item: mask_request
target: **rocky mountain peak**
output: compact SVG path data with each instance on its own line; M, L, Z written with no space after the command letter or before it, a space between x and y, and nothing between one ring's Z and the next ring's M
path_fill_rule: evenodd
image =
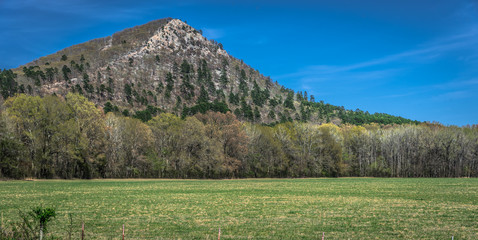
M264 91L264 97L273 95L282 98L286 97L277 84L272 84L271 80L227 53L219 43L203 36L201 31L178 19L166 18L124 30L107 37L93 40L64 49L54 54L43 57L16 70L22 84L32 86L33 78L22 69L24 67L32 71L53 72L50 76L35 82L32 93L37 95L54 94L64 95L71 91L82 93L97 104L103 106L108 102L121 111L127 110L131 112L140 111L150 106L166 111L182 114L190 108L196 107L200 101L202 105L201 110L217 107L222 102L221 109L238 112L246 110L247 119L254 119L252 113L255 106L256 120L261 115L267 116L270 110L266 104L266 98L256 107L250 90ZM198 112L194 109L191 113Z
M82 94L99 106L104 107L105 112L112 111L120 114L138 117L146 121L154 115L164 111L186 116L210 110L223 112L232 111L239 119L256 122L270 123L296 120L318 122L367 122L388 119L384 122L409 122L409 120L386 115L372 115L359 111L353 111L321 102L316 103L315 98L304 93L285 88L229 54L224 50L222 44L204 37L201 30L197 30L179 19L165 18L123 30L112 35L72 46L46 56L13 70L18 75L12 91L42 96L48 94L65 95L69 92L76 92Z

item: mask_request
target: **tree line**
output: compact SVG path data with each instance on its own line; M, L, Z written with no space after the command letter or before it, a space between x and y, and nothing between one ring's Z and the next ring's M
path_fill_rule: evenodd
M0 124L0 178L9 178L206 178L279 177L329 177L352 176L407 177L478 177L478 126L458 127L427 123L395 125L366 124L359 126L346 123L337 126L331 123L321 125L297 121L280 123L270 126L239 121L231 112L215 112L197 113L193 116L182 116L161 112L146 122L114 112L105 112L81 95L70 93L63 98L53 95L42 97L20 94L9 98L2 104Z

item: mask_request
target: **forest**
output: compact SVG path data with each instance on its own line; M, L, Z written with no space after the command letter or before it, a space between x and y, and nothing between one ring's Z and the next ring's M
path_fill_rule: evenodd
M19 94L8 98L1 107L0 131L0 178L16 179L31 178L59 178L63 179L82 178L182 178L327 177L360 176L389 177L478 177L478 126L457 127L431 123L407 124L373 124L354 125L347 123L336 125L330 123L316 124L297 121L266 125L239 121L233 113L209 112L179 116L169 113L159 112L146 122L134 117L129 117L119 113L104 111L80 94L70 93L64 97L50 95L42 97Z

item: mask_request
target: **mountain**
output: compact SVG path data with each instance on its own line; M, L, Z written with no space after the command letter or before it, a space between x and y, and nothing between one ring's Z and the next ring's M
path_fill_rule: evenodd
M105 112L113 111L136 117L146 121L153 115L163 111L170 112L185 116L209 110L224 112L232 111L239 119L270 124L271 123L297 120L321 123L325 122L361 124L375 122L382 124L414 122L410 120L385 114L372 114L358 110L352 111L320 101L316 103L314 96L308 96L306 92L295 92L280 85L226 52L221 43L205 38L200 30L195 29L179 19L165 18L124 30L107 37L96 39L80 44L72 46L14 69L1 72L2 94L4 98L12 95L17 92L43 96L48 94L65 95L69 92L79 92L99 106L103 107Z

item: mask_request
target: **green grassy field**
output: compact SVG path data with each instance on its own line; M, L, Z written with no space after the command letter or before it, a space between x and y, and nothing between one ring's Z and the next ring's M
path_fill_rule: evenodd
M26 210L39 205L56 208L58 215L51 225L51 234L66 239L69 224L68 213L73 215L73 238L80 238L81 221L85 223L86 239L120 239L122 223L126 229L126 239L217 239L218 228L221 227L221 239L320 239L324 231L327 239L452 239L478 239L478 179L388 179L366 178L341 178L337 179L257 179L235 180L90 180L14 181L0 182L0 210L3 215L3 224L8 225L10 221L18 219L18 209Z

